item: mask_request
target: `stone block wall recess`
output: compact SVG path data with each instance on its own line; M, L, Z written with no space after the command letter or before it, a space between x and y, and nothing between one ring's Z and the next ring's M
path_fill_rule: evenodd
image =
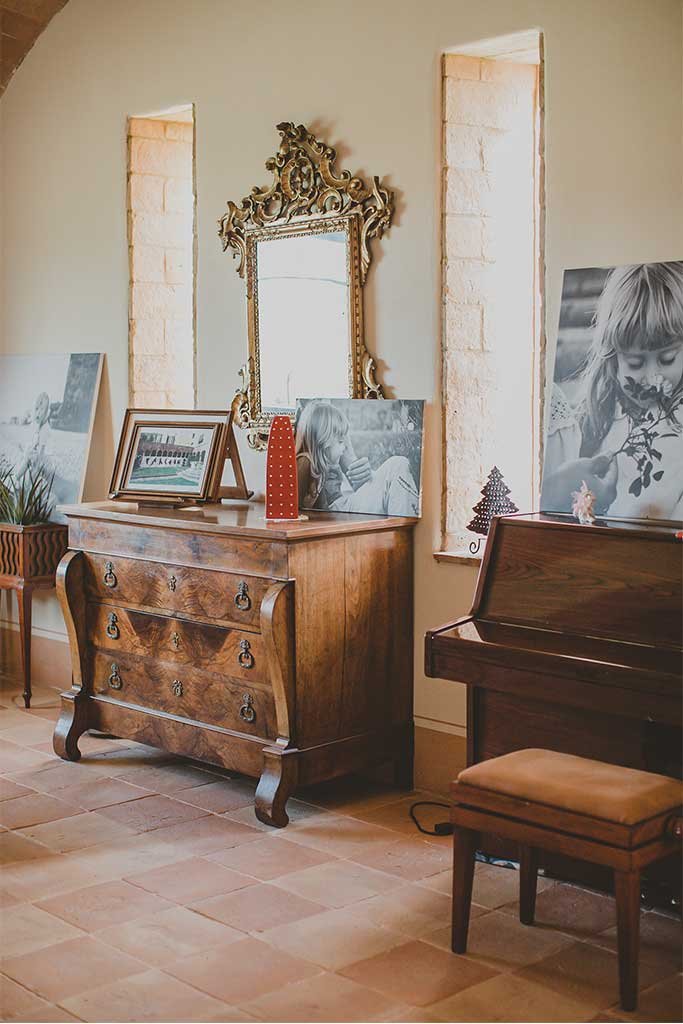
M540 66L449 54L443 59L443 311L443 391L444 443L443 550L469 557L469 542L477 538L465 529L492 465L498 465L512 491L511 497L523 511L533 509L538 488L540 311L541 163L540 150Z
M132 406L140 408L193 408L195 403L195 259L194 124L179 121L133 117L128 121L128 224L130 275L129 341L130 401Z

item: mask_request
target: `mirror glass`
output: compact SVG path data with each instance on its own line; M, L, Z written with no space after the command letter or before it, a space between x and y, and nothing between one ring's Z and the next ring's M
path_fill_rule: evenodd
M327 232L303 233L259 240L256 245L257 331L260 372L262 413L293 412L297 398L326 397L348 397L350 393L349 372L351 345L349 321L350 286L348 268L349 235L345 230L331 230Z

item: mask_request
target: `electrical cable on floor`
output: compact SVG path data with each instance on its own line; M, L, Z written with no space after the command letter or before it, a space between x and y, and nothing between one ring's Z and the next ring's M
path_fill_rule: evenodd
M423 834L433 836L445 836L453 834L453 826L451 822L447 821L436 823L433 830L428 830L421 825L415 813L415 808L423 806L441 807L450 810L450 806L446 803L431 801L417 801L411 805L409 813L418 830ZM488 855L478 850L475 855L477 861L508 869L519 870L519 864L513 861Z
M448 810L450 809L449 805L444 803L431 801L417 801L411 805L409 813L411 818L420 832L427 835L436 836L443 836L452 834L453 828L452 824L448 821L436 823L433 831L423 828L416 816L414 812L417 807L425 806L442 807Z

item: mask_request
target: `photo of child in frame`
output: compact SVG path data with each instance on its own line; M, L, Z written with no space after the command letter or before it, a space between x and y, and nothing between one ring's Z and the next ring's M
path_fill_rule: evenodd
M545 448L541 508L548 512L571 512L573 492L579 492L583 480L596 497L596 514L619 519L651 519L679 522L683 518L683 261L675 261L565 271L561 311Z
M424 402L419 400L298 399L295 423L295 443L300 507L304 509L404 516L419 516L421 503L420 491Z
M56 506L78 502L82 497L104 356L100 353L46 353L27 355L0 355L0 468L10 468L17 481L26 481L40 473L50 482L53 507L50 517L53 522L67 522Z

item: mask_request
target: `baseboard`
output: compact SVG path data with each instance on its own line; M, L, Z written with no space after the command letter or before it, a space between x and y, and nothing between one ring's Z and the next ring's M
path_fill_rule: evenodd
M466 737L439 729L429 729L415 725L415 787L433 792L448 795L450 784L467 764L467 742Z
M71 665L69 647L66 637L62 638L57 634L48 635L46 630L34 630L32 634L31 653L31 678L33 687L43 686L51 688L68 689L71 685ZM21 678L20 635L16 624L0 623L0 670L5 674Z

